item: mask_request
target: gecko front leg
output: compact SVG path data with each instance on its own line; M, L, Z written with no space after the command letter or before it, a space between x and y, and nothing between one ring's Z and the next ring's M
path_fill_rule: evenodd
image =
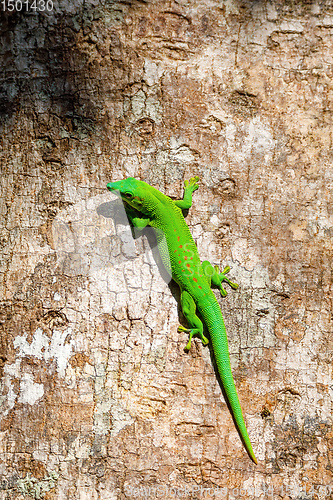
M129 205L125 206L125 211L128 219L131 225L136 228L141 229L145 228L147 226L151 223L151 219L149 218L142 217L138 216L139 212Z
M184 192L183 199L181 200L177 200L174 202L177 206L183 210L189 209L192 205L192 195L194 191L198 189L198 185L199 177L195 176L188 181L188 180L184 180Z

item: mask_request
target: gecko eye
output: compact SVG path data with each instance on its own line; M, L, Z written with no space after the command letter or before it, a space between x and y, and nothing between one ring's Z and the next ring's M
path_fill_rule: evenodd
M133 197L131 193L129 192L125 192L124 194L125 198L130 199Z

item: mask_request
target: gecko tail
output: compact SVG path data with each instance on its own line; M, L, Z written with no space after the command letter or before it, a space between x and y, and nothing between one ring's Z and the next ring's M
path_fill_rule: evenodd
M249 456L256 465L258 462L253 450L252 446L245 423L240 404L232 374L229 355L226 331L222 314L218 303L212 303L210 307L200 308L199 304L197 305L209 331L217 368L234 422L244 446Z

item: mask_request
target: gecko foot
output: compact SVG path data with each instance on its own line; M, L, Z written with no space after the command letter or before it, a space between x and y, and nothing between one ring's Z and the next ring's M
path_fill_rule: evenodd
M230 268L228 265L223 271L223 272L219 274L219 275L221 282L226 281L229 285L232 288L236 290L237 288L238 290L239 285L230 281L225 275L230 272ZM221 287L221 292L222 296L226 296L227 294L227 292L222 288ZM218 266L214 266L217 273L219 272ZM224 293L222 293L222 289Z
M199 178L197 175L189 180L185 180L184 182L184 186L186 191L190 191L192 193L196 190L198 189L198 184Z
M194 335L199 335L200 338L203 344L203 345L207 345L209 342L209 341L203 334L200 330L196 328L192 329L188 329L180 325L178 328L178 332L185 332L189 333L189 340L185 348L185 350L190 350L191 346L191 342Z

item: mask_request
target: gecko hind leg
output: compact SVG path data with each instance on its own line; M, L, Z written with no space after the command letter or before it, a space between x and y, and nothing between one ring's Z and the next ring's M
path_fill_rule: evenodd
M191 343L193 335L198 335L202 341L204 345L207 345L209 341L203 334L203 323L196 314L196 305L194 300L190 294L185 290L181 290L181 303L182 311L191 328L184 328L181 324L178 328L178 332L189 332L189 340L187 344L185 349L188 350L191 348Z
M222 283L224 280L228 283L231 288L237 289L239 285L230 281L225 275L230 271L230 266L226 266L222 273L220 273L218 266L214 266L208 261L203 261L202 266L205 276L210 286L215 286L219 289L222 296L224 297L227 295L227 291L223 288Z

